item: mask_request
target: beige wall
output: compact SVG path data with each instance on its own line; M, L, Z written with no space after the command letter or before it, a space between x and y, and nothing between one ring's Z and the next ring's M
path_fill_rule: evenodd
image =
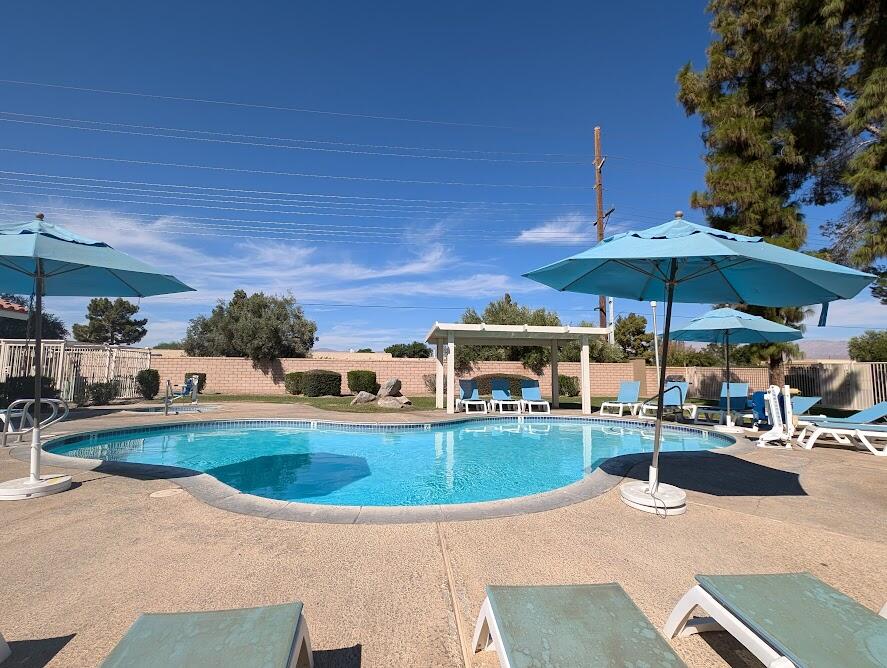
M160 357L152 355L151 365L160 372L162 385L169 379L175 384L181 384L187 372L202 372L207 374L206 392L230 394L285 394L283 381L285 373L320 368L342 373L342 393L347 392L347 370L362 369L375 371L379 383L395 377L402 381L404 395L430 394L424 383L423 375L435 373L435 358L417 359L362 360L358 362L349 360L285 359L277 360L266 369L254 368L251 360L239 358ZM612 364L591 364L591 389L594 396L610 396L617 394L620 381L633 378L633 363L616 363ZM538 377L519 362L479 362L467 377L489 374L514 374L539 378L544 394L550 390L550 374L548 368ZM559 374L579 377L580 365L576 362L560 362Z

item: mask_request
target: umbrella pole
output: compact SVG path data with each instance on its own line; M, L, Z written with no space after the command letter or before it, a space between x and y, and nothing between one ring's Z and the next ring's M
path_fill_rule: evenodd
M40 434L42 377L42 299L44 288L44 279L42 275L42 261L37 259L36 264L35 287L35 343L34 362L35 368L34 401L34 423L32 431L30 462L30 477L32 484L40 481L41 438Z
M663 334L661 360L659 371L659 389L654 437L654 445L651 465L649 471L649 488L651 494L655 494L659 486L658 471L658 464L664 408L664 398L665 380L667 372L669 340L674 292L677 269L677 260L671 260L667 292L666 308ZM679 400L683 402L684 396Z
M728 427L732 427L733 425L731 413L730 409L731 405L730 388L731 377L730 370L730 357L729 330L725 330L725 348L726 370L726 409L725 422Z

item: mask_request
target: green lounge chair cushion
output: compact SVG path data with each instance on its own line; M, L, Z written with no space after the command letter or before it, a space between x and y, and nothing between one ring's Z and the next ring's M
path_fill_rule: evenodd
M184 667L193 668L259 667L266 668L287 668L302 608L301 602L280 605L252 608L204 612L144 614L137 619L103 664L104 668L118 667L137 668Z
M775 649L797 665L806 668L887 666L887 620L808 573L785 574L696 576L699 584L727 609Z
M685 665L618 584L599 584L595 585L521 586L487 586L487 593L501 636L504 650L514 668L526 668L538 666L597 666L602 667L681 666Z

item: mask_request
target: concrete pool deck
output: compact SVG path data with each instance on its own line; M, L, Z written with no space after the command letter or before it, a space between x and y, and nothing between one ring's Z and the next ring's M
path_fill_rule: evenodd
M206 504L187 493L150 494L178 488L168 480L121 476L73 469L75 488L57 496L1 504L0 561L3 565L0 629L15 652L6 665L97 666L140 612L196 610L303 601L318 666L461 666L486 584L531 584L618 581L658 629L697 573L745 573L807 570L876 611L887 601L887 461L847 448L818 447L811 451L749 449L741 453L663 456L663 478L688 490L688 514L664 519L634 511L620 503L617 490L554 510L494 519L403 524L324 524L293 522L236 514ZM210 414L177 416L176 421L270 416L360 421L446 419L437 411L369 415L321 411L302 405L231 403ZM669 641L689 666L753 666L761 664L723 633ZM157 423L158 415L125 415L93 411L77 415L50 434ZM27 465L0 449L0 480L27 475ZM497 666L494 654L470 656L472 666ZM640 478L645 467L641 463L627 475Z

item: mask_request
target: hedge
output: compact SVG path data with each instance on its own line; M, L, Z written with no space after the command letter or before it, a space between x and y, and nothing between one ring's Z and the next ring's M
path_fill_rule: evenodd
M34 398L34 391L35 381L34 376L9 376L6 381L0 384L0 408L5 408L14 401L20 399L30 399ZM41 396L44 398L59 398L59 392L53 386L54 380L50 377L43 376L41 384Z
M160 385L160 375L158 370L149 368L141 370L136 374L135 378L139 394L145 399L150 400L154 398L159 393Z
M363 391L374 394L378 392L380 386L377 382L376 373L370 370L352 370L347 372L347 382L349 390L355 394Z
M559 389L562 396L574 397L580 395L579 383L579 379L573 376L559 375L558 377L559 383Z
M198 372L190 372L185 374L185 382L187 383L188 379L193 376L198 376L198 393L203 393L206 383L206 374Z
M333 371L320 369L315 369L304 372L303 388L305 395L310 397L325 396L339 396L341 389L341 374Z
M107 382L97 382L88 384L85 389L86 397L90 404L95 405L108 405L116 397L117 391L117 383L113 381Z
M299 395L304 394L304 378L305 372L295 372L291 372L284 375L284 385L287 393L294 395Z
M509 388L512 396L518 398L521 396L521 380L535 380L525 376L505 374L488 374L477 376L474 379L478 386L478 391L480 395L491 395L491 383L493 378L503 378L509 380Z

